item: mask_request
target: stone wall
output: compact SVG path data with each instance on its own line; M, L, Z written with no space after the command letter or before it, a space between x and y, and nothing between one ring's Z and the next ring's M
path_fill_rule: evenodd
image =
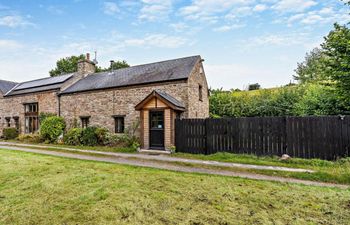
M187 109L188 111L188 118L205 118L209 117L209 99L208 86L205 74L203 67L202 62L198 62L195 67L190 76L188 82L188 93L189 99L188 98L189 106ZM202 88L202 98L200 101L199 96L199 86L203 87Z
M11 127L15 127L15 125L13 117L19 117L20 132L24 132L24 103L32 103L37 102L39 109L39 114L42 112L49 113L53 113L58 114L58 100L56 92L43 92L41 93L30 94L8 97L4 98L0 98L0 119L1 117L0 124L0 137L2 134L2 129L6 126L5 122L5 117L11 117Z
M125 129L131 128L132 125L140 121L140 112L135 110L135 106L150 94L154 89L162 90L166 92L184 103L188 109L188 94L187 90L188 86L186 81L179 81L175 82L171 82L159 84L151 84L143 86L139 86L120 88L111 89L96 91L78 93L61 96L61 114L66 120L68 127L72 127L76 119L80 124L80 116L90 116L90 125L101 126L108 128L112 132L114 132L114 119L111 117L116 115L125 116ZM184 117L187 117L188 111L184 112ZM138 129L137 135L140 135L140 129Z

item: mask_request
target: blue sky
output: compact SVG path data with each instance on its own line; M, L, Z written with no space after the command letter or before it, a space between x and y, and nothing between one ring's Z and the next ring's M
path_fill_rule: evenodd
M303 60L306 52L319 45L325 36L332 28L333 22L345 23L350 21L349 9L337 0L194 0L190 1L178 0L122 0L118 1L68 0L45 1L35 0L14 0L10 1L0 0L0 79L24 81L48 76L48 71L54 67L57 59L75 54L97 51L97 57L100 66L107 66L110 59L124 59L133 65L199 54L205 59L205 69L210 87L216 88L244 88L250 83L259 83L264 87L272 87L286 84L291 80L297 63Z

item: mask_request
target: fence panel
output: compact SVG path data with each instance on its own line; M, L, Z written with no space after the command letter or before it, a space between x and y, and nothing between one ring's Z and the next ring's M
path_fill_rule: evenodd
M212 154L218 152L227 152L241 154L270 155L278 155L287 154L293 157L311 158L334 159L338 157L348 156L350 152L350 116L345 116L341 117L337 116L325 116L321 117L263 117L218 119L176 119L175 139L177 151L198 154Z

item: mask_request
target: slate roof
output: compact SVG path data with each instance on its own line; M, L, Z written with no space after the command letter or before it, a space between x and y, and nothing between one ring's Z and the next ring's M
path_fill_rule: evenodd
M5 94L9 91L16 85L17 85L17 83L9 81L1 80L0 81L0 93L1 91L4 95Z
M174 105L181 108L185 108L185 105L181 102L172 96L165 92L160 90L156 90L154 91L166 100L173 104Z
M159 62L135 66L116 70L112 72L105 72L92 74L80 80L65 90L60 93L65 94L79 92L111 88L116 87L120 87L143 84L178 80L187 79L191 73L195 65L201 58L200 56L193 56Z
M51 90L60 89L60 88L62 84L73 76L73 74L68 74L64 75L55 77L44 78L21 83L19 84L9 92L6 96L10 96L38 92L46 91Z

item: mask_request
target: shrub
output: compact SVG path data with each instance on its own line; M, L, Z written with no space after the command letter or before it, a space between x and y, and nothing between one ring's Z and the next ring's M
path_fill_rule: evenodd
M82 145L89 146L96 146L98 143L98 139L96 133L97 128L95 127L88 127L84 129L83 130L81 140Z
M83 130L82 128L72 128L64 135L64 139L63 140L65 144L70 145L81 145L82 143L81 141Z
M18 140L22 142L29 143L41 143L43 141L40 135L38 134L21 134L18 136Z
M4 128L3 131L3 135L5 140L10 140L14 139L18 137L18 130L15 128Z
M124 135L109 133L107 133L104 140L103 145L113 147L129 147L129 145L127 141L127 136L123 134Z
M104 144L106 141L106 137L109 132L108 129L104 128L96 128L95 133L97 137L97 141L99 145L104 145Z
M39 115L39 120L41 124L46 118L56 116L56 114L54 113L41 112Z
M56 116L52 116L44 119L42 122L40 130L40 134L44 140L52 143L53 142L57 141L58 137L62 134L65 128L65 122L63 118L61 117Z

